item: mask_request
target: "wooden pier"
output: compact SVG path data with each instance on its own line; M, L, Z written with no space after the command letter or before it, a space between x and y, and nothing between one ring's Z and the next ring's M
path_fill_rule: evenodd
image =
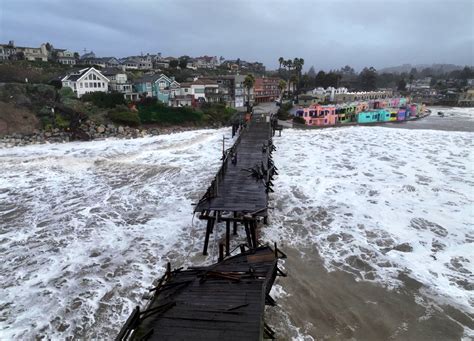
M272 153L275 149L272 139L278 127L277 121L268 115L260 114L251 117L238 130L238 135L232 147L223 151L221 167L205 194L195 207L195 214L199 213L199 218L207 221L203 254L207 254L209 238L218 223L226 223L225 243L219 243L219 255L218 262L209 266L172 270L169 263L165 274L151 291L152 295L144 311L137 306L118 335L117 340L248 340L275 339L274 331L264 322L264 313L265 305L276 305L269 293L277 275L286 276L278 267L278 259L287 257L277 247L261 246L257 237L257 225L260 220L267 221L268 213L268 193L272 191L272 179L278 172L272 160ZM234 235L238 233L238 226L243 227L246 237L246 244L239 244L240 254L236 255L230 249L231 228ZM237 130L234 125L233 133Z
M237 234L238 225L243 226L246 234L248 247L253 248L258 247L258 241L256 229L258 220L262 219L266 224L268 213L268 193L273 191L273 178L278 172L272 160L272 153L275 149L272 139L277 128L276 121L273 117L264 114L252 115L250 120L240 129L240 133L233 146L223 153L223 162L216 176L202 198L196 206L195 211L200 213L199 218L207 221L203 254L207 254L210 234L213 233L215 225L224 221L226 225L225 247L227 256L229 255L230 231L232 223L233 235Z
M178 269L172 271L169 263L166 272L155 288L151 289L153 295L144 311L137 306L121 330L116 340L260 340L264 338L274 339L275 335L271 328L265 323L263 317L265 305L276 305L270 294L270 290L277 275L286 276L278 267L278 259L286 256L275 245L274 249L267 246L244 251L239 254L207 267L193 267L186 270Z

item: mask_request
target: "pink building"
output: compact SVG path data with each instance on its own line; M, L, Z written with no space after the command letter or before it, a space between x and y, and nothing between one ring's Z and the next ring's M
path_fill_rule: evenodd
M332 105L327 105L323 106L319 105L314 105L307 108L301 108L296 111L296 116L302 117L305 121L306 125L313 126L320 126L335 125L337 121L336 107Z

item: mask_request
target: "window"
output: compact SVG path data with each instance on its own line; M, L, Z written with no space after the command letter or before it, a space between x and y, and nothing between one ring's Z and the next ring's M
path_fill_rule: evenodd
M89 74L88 79L91 80L92 80L92 74Z
M87 88L90 87L88 85L90 84L87 82L84 83L86 89Z
M95 88L97 88L97 84L95 81L93 84L94 89Z
M79 87L82 88L83 86L83 84L81 83L79 83Z
M106 88L105 87L105 83L103 82L102 82L102 87Z

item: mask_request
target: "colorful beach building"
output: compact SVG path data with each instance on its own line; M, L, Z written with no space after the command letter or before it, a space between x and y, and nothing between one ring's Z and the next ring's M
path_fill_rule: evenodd
M313 126L320 126L335 125L338 119L336 113L336 107L332 105L323 105L325 106L318 105L314 105L307 108L301 108L296 111L296 116L302 117L305 121L306 125Z

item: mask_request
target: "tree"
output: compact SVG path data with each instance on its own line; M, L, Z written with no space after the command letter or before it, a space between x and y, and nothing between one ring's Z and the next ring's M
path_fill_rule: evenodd
M250 111L250 92L253 87L255 83L255 78L252 74L248 74L244 80L243 85L244 83L244 86L247 90L247 95L248 93L247 100L247 106L249 113Z
M293 63L291 59L285 60L283 66L288 68L287 76L288 94L289 96L290 90L290 84L291 70L293 66Z
M406 85L407 85L405 80L402 77L398 83L397 89L400 91L406 91Z
M307 76L310 78L314 78L316 77L316 73L314 67L315 66L311 66L307 73Z
M347 65L342 68L341 67L340 73L342 73L344 75L354 75L355 73L354 69L348 65Z
M17 52L15 56L17 60L25 60L25 56L24 52L20 51L21 52Z
M80 56L78 52L74 52L74 57L76 60L80 58Z
M369 68L365 67L360 73L358 79L361 90L367 91L371 91L376 89L376 85L377 77L376 69L372 67Z
M319 71L315 78L315 86L318 87L324 87L326 82L326 74L323 70Z
M304 59L302 58L294 58L293 63L294 68L296 71L296 73L297 95L299 94L299 83L301 78L301 74L304 63Z
M182 69L186 69L188 63L190 59L190 57L188 56L181 56L179 59L179 67Z
M179 64L179 61L176 59L174 59L169 62L169 67L175 69L173 68L177 68Z
M278 89L279 87L281 97L283 98L283 94L287 84L286 83L284 80L280 80L278 85Z
M297 85L298 79L296 75L292 75L290 78L290 82L292 87L292 92L296 91L295 90L295 85Z
M279 60L279 69L280 71L283 64L284 60L285 61L283 57L279 57L278 62Z

